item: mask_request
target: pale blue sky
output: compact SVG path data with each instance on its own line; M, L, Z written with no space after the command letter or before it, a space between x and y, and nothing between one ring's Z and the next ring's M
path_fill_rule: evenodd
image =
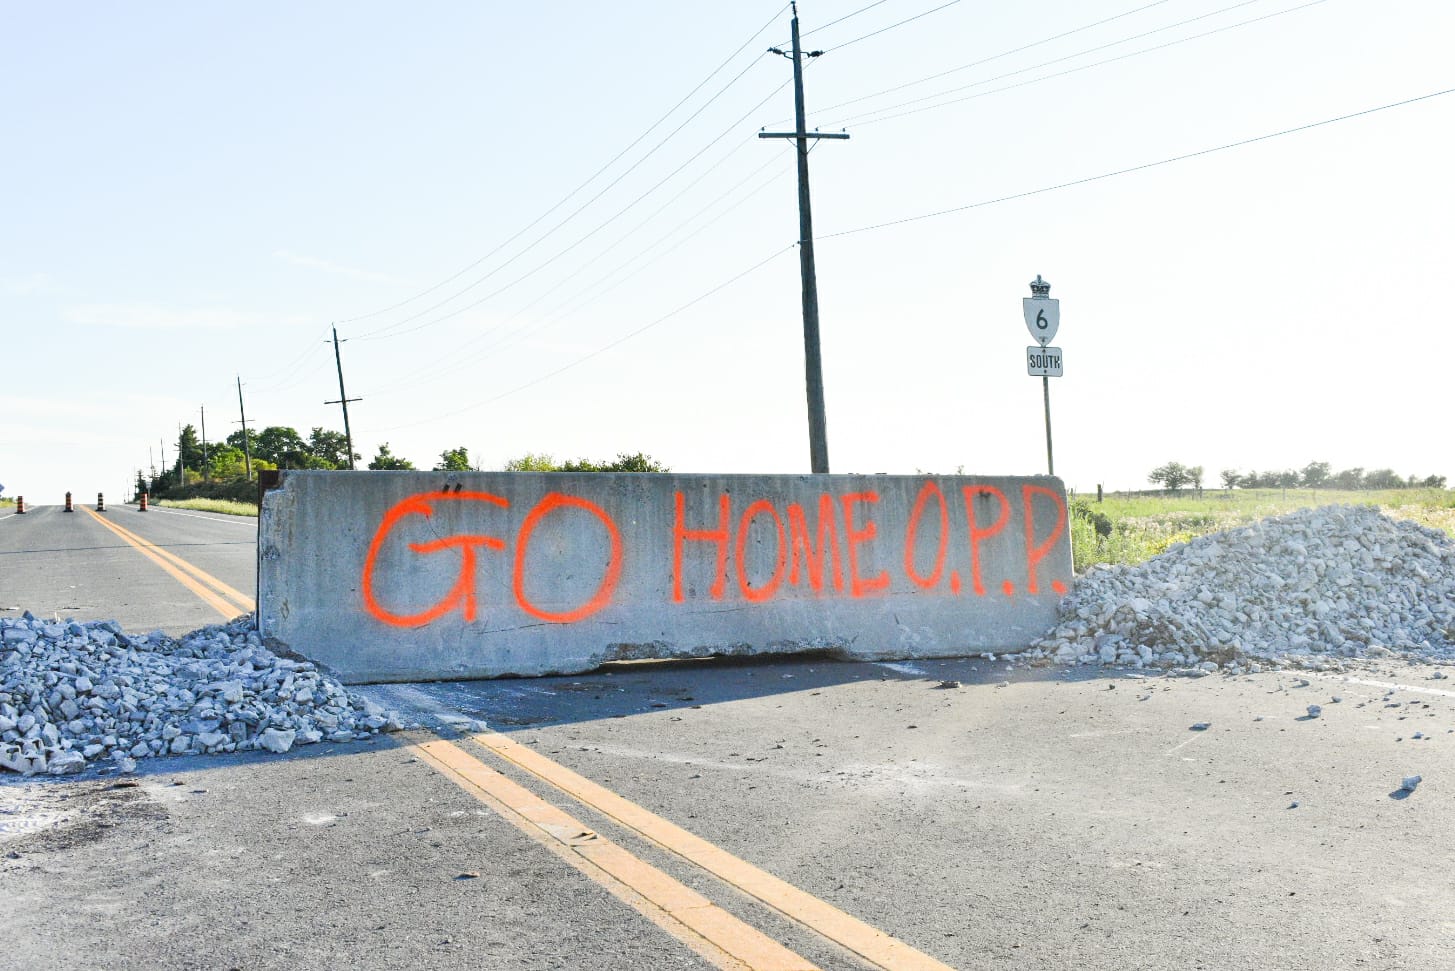
M528 451L601 458L644 450L681 472L807 472L793 162L788 143L753 137L791 124L790 63L763 50L789 36L779 3L319 3L39 5L3 1L0 47L5 133L0 159L0 484L36 503L121 488L204 405L212 440L237 427L236 375L242 375L251 424L341 428L328 327L341 333L356 449L369 459L382 441L423 468L458 444L489 468ZM1058 473L1077 489L1144 487L1146 471L1171 458L1216 469L1302 465L1312 460L1454 477L1444 364L1455 351L1444 290L1455 252L1451 229L1455 94L1130 174L864 233L843 231L1054 186L1455 88L1455 6L1438 0L961 2L834 51L834 47L941 5L888 0L805 39L828 52L806 72L810 125L847 126L851 140L822 143L811 155L831 461L834 472L1044 472L1040 382L1025 375L1020 301L1039 272L1061 300L1066 376L1051 383ZM870 0L808 0L799 7L805 32L869 5ZM724 61L723 70L577 195L509 243L647 130ZM984 63L840 108L830 107L979 61Z

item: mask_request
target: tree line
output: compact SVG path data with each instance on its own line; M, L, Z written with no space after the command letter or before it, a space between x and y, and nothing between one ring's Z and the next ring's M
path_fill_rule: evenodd
M1359 467L1333 472L1329 462L1311 462L1303 468L1265 471L1225 469L1218 474L1224 489L1293 488L1356 490L1384 490L1406 488L1446 488L1446 477L1438 475L1402 477L1389 468L1370 470ZM1173 461L1153 469L1148 475L1149 482L1174 492L1189 486L1201 491L1205 474L1202 466L1190 466Z
M305 470L344 470L350 467L349 443L344 433L319 427L312 428L306 438L291 426L270 426L260 430L235 431L220 443L204 443L192 424L182 426L176 444L176 461L160 472L138 473L137 490L156 497L175 498L198 496L247 500L255 498L252 482L259 471L278 469ZM506 463L502 471L624 472L669 472L668 468L645 453L620 454L614 460L600 461L581 459L558 461L547 453L529 453ZM444 450L430 471L460 472L485 470L479 463L472 461L465 446ZM394 454L386 441L365 468L375 471L416 470L414 462ZM355 467L362 458L357 451L351 455Z

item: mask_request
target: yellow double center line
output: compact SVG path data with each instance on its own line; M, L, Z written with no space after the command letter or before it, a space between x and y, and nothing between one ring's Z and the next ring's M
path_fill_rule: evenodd
M436 738L416 741L414 748L421 758L514 826L718 967L732 971L819 971L815 964L502 774L453 742ZM734 855L499 733L485 731L470 738L509 764L612 820L618 825L753 898L884 971L954 971L949 966ZM256 609L252 599L195 566L87 508L86 513L166 571L225 618Z
M421 757L514 825L721 968L755 971L817 971L814 964L599 834L451 742L440 739L416 744ZM693 865L885 971L954 971L950 966L869 925L497 732L474 734L472 740L519 769L611 819L615 823Z
M239 614L252 612L255 608L254 600L219 579L111 521L88 507L80 507L94 519L151 560L216 611L225 619L231 619Z

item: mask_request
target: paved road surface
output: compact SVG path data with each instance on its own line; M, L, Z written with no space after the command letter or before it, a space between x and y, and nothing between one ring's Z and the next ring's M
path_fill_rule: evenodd
M1288 672L1191 680L1095 671L1018 670L982 659L894 665L795 660L624 665L573 678L372 687L365 692L418 718L421 730L368 745L319 746L282 756L150 760L134 787L114 788L110 777L11 784L0 790L0 888L7 935L0 968L257 968L376 967L507 968L915 967L1076 969L1455 968L1455 693L1432 667L1386 664L1344 679ZM168 549L210 550L219 579L236 586L216 525L181 521ZM39 518L14 533L15 520L0 520L0 563L11 563L17 535L30 550L71 548L38 539ZM1418 772L1427 780L1410 796L1397 793L1400 777ZM92 539L116 570L124 552ZM710 939L747 958L735 965ZM15 556L36 563L71 552Z

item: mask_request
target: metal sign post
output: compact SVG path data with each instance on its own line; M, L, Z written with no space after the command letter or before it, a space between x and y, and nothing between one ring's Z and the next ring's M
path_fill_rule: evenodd
M1035 281L1031 282L1032 297L1023 299L1023 312L1027 329L1040 345L1027 348L1027 367L1029 376L1042 376L1048 474L1054 476L1054 465L1049 397L1049 377L1063 375L1061 348L1049 346L1059 327L1059 300L1048 297L1051 285L1038 274Z

